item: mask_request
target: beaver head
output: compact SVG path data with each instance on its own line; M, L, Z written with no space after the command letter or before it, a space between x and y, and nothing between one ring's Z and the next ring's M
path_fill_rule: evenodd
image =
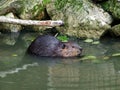
M30 54L38 56L48 56L53 57L51 56L58 57L73 57L81 55L82 51L82 48L77 44L73 42L62 42L55 38L55 37L48 35L42 35L44 36L40 36L33 41L29 47L27 51L29 55Z
M58 46L56 50L55 51L55 56L67 57L71 57L80 56L82 52L82 48L77 44L73 42L61 42Z

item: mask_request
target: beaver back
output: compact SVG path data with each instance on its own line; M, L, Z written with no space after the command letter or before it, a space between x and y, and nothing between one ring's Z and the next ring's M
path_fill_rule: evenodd
M55 37L48 35L42 35L44 36L39 36L32 42L27 51L29 54L40 56L52 56L52 53L58 45L59 43L59 39L58 41Z

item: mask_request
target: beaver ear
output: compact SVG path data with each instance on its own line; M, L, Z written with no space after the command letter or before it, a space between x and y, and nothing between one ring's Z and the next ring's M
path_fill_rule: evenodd
M62 44L62 49L65 49L66 45L64 44Z
M71 44L72 43L74 43L74 41L70 40L67 42Z

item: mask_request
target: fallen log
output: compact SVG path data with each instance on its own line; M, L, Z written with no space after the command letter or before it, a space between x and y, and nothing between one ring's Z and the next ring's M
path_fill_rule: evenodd
M24 25L31 25L44 26L49 26L52 27L65 25L64 24L62 20L55 20L57 21L49 20L42 21L34 20L25 20L19 19L9 18L4 16L0 16L0 22L5 23L17 24Z

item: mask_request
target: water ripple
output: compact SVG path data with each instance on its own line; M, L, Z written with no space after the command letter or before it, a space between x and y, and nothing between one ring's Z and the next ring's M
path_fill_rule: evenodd
M26 70L28 67L37 66L38 66L38 63L31 63L33 64L28 64L24 65L20 68L16 68L15 70L1 71L0 73L0 77L3 78L7 76L8 74L12 74L17 73L22 70Z

